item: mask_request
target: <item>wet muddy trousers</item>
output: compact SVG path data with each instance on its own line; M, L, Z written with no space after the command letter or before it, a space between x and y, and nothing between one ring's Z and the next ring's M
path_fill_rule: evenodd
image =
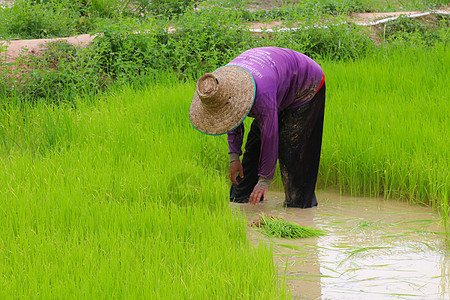
M314 192L318 173L322 140L325 100L325 83L312 100L301 106L296 108L285 110L279 113L279 163L285 194L285 207L309 208L317 205L317 200ZM256 121L254 120L249 131L242 161L244 178L236 177L240 185L232 184L230 191L230 201L241 203L247 203L255 185L258 181L258 169L261 146L260 131Z

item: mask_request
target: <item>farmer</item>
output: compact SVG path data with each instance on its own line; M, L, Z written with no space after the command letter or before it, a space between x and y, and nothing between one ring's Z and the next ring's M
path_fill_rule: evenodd
M230 202L257 204L266 198L266 194L273 178L278 158L285 192L285 205L289 207L309 208L318 205L314 191L317 178L321 148L325 100L325 90L324 75L320 66L307 56L289 49L272 47L249 49L229 63L211 73L204 74L198 79L195 92L189 113L191 122L196 129L205 134L216 135L227 133L230 162L229 174L232 184L230 191ZM247 115L254 119L247 137L242 164L240 160L244 135L244 126L243 121Z

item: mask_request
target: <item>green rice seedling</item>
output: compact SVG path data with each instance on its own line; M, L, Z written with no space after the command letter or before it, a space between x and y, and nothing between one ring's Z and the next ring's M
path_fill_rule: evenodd
M325 233L323 230L302 226L295 223L289 222L279 217L271 216L260 215L259 218L251 223L250 226L260 228L265 235L269 237L285 238L292 239L302 238L319 237L325 235Z
M366 220L363 219L359 221L358 224L356 224L352 230L352 231L363 230L378 229L378 225L379 221L373 222Z
M327 77L327 106L324 125L324 135L318 185L338 187L344 193L404 200L414 204L429 205L441 213L444 223L448 223L449 157L448 143L449 129L449 90L442 87L450 85L449 66L450 52L444 44L439 44L435 47L429 48L420 46L391 48L382 53L356 61L344 63L323 62L322 65Z
M388 251L386 250L391 249L391 247L381 246L373 246L369 247L361 247L347 252L348 256L337 265L341 265L343 264L348 260L353 257L359 255L372 255L370 256L376 255L372 252L379 252L376 250L383 250Z
M299 251L304 250L302 247L294 245L281 243L278 243L275 245L290 249ZM305 254L303 255L307 255L309 254Z
M187 113L193 91L190 84L173 84L173 77L167 76L141 90L128 89L114 90L92 101L77 99L77 109L70 105L51 105L44 102L29 104L19 101L2 104L0 116L0 224L0 275L0 298L8 298L15 294L25 298L59 298L70 295L76 298L106 298L186 299L249 298L268 299L287 298L288 293L273 264L273 251L270 245L262 243L255 247L247 240L245 219L236 215L228 205L225 181L218 171L202 164L201 149L207 147L213 139L197 139L201 135L190 126Z

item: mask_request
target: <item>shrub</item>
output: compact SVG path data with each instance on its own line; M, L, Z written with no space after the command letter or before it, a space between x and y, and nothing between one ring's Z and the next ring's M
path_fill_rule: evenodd
M335 15L339 14L358 13L371 11L371 8L367 1L361 0L321 0L317 1L313 1L309 2L309 7L319 7L320 11L323 13Z
M201 72L206 69L213 69L222 65L232 59L234 55L250 47L254 44L253 39L250 32L242 25L240 13L234 10L228 10L224 11L218 7L214 7L198 12L190 9L179 21L177 25L178 30L172 34L168 35L166 52L177 62L174 67L179 70L191 73Z
M19 57L15 63L0 69L0 95L3 94L3 100L13 96L18 96L22 99L34 100L43 99L54 102L65 101L73 101L75 97L81 94L92 95L105 88L109 81L107 77L99 67L98 60L98 55L90 48L77 48L63 41L47 43L47 51L39 56L32 56L30 55Z
M369 51L374 48L374 42L369 36L369 32L364 28L355 27L344 24L330 24L327 26L321 25L317 26L313 24L305 25L296 30L286 31L279 30L270 36L271 42L267 40L259 43L262 45L270 45L288 48L301 52L317 60L326 59L331 60L354 59L366 56Z
M412 44L422 44L430 46L436 44L436 42L443 42L448 41L449 37L448 29L450 22L450 17L448 16L434 15L423 18L409 18L405 16L401 16L392 22L386 23L380 26L379 33L383 40L390 42L401 43L408 42Z
M279 7L265 10L250 11L246 9L242 9L242 15L244 20L249 21L259 21L282 20L303 20L307 19L311 16L323 15L327 14L336 15L354 13L367 12L373 10L365 0L312 0L301 2L295 5Z
M236 12L230 11L220 14L219 8L213 8L210 10L198 12L190 11L178 21L176 31L170 33L162 26L157 25L144 33L133 33L123 30L106 31L104 35L98 38L94 46L103 50L101 65L110 74L127 73L131 70L136 74L163 69L176 71L185 75L194 74L216 68L228 61L238 52L252 44L250 32L241 27L239 16Z
M189 7L196 6L194 5L198 2L194 0L152 0L154 1L146 0L136 0L132 1L128 1L128 12L133 12L137 15L145 16L150 14L156 16L167 18L173 18L184 13Z
M71 10L65 8L63 3L55 1L51 1L39 4L34 4L30 1L22 0L17 0L11 8L2 10L3 20L0 32L7 36L0 37L5 39L19 37L24 39L69 36L76 33L76 21L79 17Z
M155 68L158 63L158 58L155 54L155 42L156 36L148 33L135 33L127 31L106 31L103 35L95 39L92 50L99 58L99 66L105 74L114 79L125 78L142 74L144 72Z
M16 62L14 67L0 68L0 93L7 97L18 93L25 98L48 98L52 101L72 100L80 93L94 94L106 88L112 83L125 84L134 84L144 82L162 70L176 72L179 79L196 77L201 73L212 70L227 63L238 54L250 48L268 46L275 46L289 48L303 53L316 60L337 60L358 59L370 54L377 49L366 28L328 22L328 26L315 26L322 21L317 18L312 18L298 30L292 31L275 30L270 33L253 34L242 23L242 11L209 6L201 11L189 10L175 22L176 31L169 33L167 29L167 23L141 24L133 19L121 18L119 23L110 22L100 25L105 29L104 33L100 33L91 46L79 49L63 43L50 44L46 53L38 57L23 57ZM406 24L393 24L385 34L392 34L392 41L397 36L396 43L407 46L431 35L419 25L411 25L409 20L398 20ZM437 32L440 40L448 41L448 18L441 18ZM411 39L411 34L402 36L397 33L412 32L417 40Z

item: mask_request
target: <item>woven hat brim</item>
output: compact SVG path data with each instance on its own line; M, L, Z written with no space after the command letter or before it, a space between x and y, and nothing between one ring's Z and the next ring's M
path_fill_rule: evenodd
M241 124L250 111L254 102L256 90L255 82L253 76L245 69L239 66L229 65L216 69L213 73L218 79L220 83L224 85L222 89L225 93L224 97L228 98L227 104L221 107L214 109L209 109L204 106L196 91L189 110L189 117L192 124L197 130L203 133L213 135L220 135L231 131Z

